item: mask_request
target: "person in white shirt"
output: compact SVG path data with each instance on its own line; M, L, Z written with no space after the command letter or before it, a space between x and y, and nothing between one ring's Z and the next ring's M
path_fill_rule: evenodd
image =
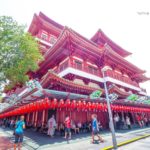
M130 119L127 115L126 117L126 123L128 127L128 129L131 129L131 124Z
M77 124L77 128L79 128L80 133L82 131L83 133L82 128L82 123L79 121Z
M54 115L52 115L52 116L48 121L48 130L47 135L51 136L52 138L54 136L56 125L56 123Z
M114 119L114 125L116 129L119 129L119 121L120 119L118 114L115 114Z

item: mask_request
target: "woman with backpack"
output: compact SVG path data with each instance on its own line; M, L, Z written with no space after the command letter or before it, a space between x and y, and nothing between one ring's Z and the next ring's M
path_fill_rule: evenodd
M96 142L95 141L94 137L97 136L99 141L102 142L104 142L103 138L99 135L99 128L97 119L97 115L95 114L93 114L92 117L92 143Z
M21 150L21 148L23 140L23 131L25 128L24 116L21 116L19 121L16 122L15 129L14 133L15 137L14 150L16 150L16 149L18 146L18 150Z

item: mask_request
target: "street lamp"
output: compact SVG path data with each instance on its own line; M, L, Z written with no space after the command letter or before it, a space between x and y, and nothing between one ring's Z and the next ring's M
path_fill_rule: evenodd
M115 132L114 127L112 113L110 105L110 101L107 87L105 76L105 72L108 70L113 70L108 66L104 66L106 67L102 68L102 71L101 69L104 81L104 86L105 92L107 103L109 118L109 125L111 130L112 138L112 139L114 150L117 150L117 144Z

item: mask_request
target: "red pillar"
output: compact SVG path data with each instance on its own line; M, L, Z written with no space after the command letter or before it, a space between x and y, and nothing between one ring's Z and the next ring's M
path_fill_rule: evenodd
M36 111L35 114L34 126L36 127L37 123L38 113L38 111Z
M44 125L45 119L45 110L43 110L42 113L42 127Z

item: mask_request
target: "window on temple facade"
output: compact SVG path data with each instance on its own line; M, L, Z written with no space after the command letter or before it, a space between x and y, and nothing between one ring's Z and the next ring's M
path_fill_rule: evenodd
M98 73L98 69L92 66L88 66L88 70L90 74L91 73L97 75Z
M82 62L77 60L75 60L75 68L80 69L78 70L82 70Z
M46 40L48 39L48 35L46 33L42 33L41 35L41 39Z
M67 68L68 64L67 60L65 63L64 61L64 63L60 65L60 71L62 71Z
M53 36L52 37L51 35L49 40L50 44L53 44L51 45L55 44L56 40L57 42L57 38Z

